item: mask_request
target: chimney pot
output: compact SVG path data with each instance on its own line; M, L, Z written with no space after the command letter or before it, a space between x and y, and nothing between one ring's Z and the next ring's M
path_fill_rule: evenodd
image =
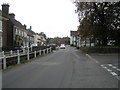
M25 30L27 26L24 24L24 28Z
M9 11L9 4L4 4L6 3L2 4L2 12L6 14L8 17Z
M32 30L32 26L30 26L30 30Z

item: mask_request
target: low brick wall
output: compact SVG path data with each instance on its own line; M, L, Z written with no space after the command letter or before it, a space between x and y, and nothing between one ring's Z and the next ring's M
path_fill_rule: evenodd
M86 53L120 53L120 47L80 47L80 50L84 51Z

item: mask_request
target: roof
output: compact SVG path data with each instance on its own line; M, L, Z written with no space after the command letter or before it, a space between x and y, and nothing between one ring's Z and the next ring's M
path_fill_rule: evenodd
M32 33L33 34L37 34L35 32L30 29L28 29L26 30Z
M77 36L78 32L77 34L77 31L70 31L70 36Z
M0 16L2 16L2 11L0 9Z
M24 26L18 21L16 19L10 18L10 21L15 25L20 28L24 29Z

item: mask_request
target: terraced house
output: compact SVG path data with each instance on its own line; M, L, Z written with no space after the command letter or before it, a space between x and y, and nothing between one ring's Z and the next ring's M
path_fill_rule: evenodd
M9 4L3 4L2 7L1 15L2 19L0 19L1 23L0 24L1 29L2 27L2 31L0 28L0 40L1 40L0 43L2 42L2 44L1 43L0 45L4 45L2 46L5 48L9 48L7 47L13 48L17 46L29 47L33 45L34 44L38 44L37 46L45 44L46 41L44 37L40 36L39 42L36 43L35 40L36 33L32 30L32 26L30 26L27 30L27 26L24 24L23 24L17 20L15 18L15 14L13 13L9 13L9 6L10 8ZM2 38L2 40L1 39Z
M23 46L30 46L33 42L34 44L34 35L35 33L31 30L31 26L29 29L27 29L25 24L23 25L18 21L15 19L15 14L13 13L9 13L9 5L7 4L3 4L2 7L2 17L6 18L4 19L2 19L2 24L3 32L2 36L4 38L1 40L5 41L3 43L3 47L10 47L21 46L25 47Z
M1 51L2 43L2 11L0 9L0 49Z

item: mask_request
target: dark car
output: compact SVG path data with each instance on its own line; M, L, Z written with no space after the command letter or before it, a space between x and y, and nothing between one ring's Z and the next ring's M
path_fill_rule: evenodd
M12 49L14 50L20 50L24 49L20 46L17 46Z

